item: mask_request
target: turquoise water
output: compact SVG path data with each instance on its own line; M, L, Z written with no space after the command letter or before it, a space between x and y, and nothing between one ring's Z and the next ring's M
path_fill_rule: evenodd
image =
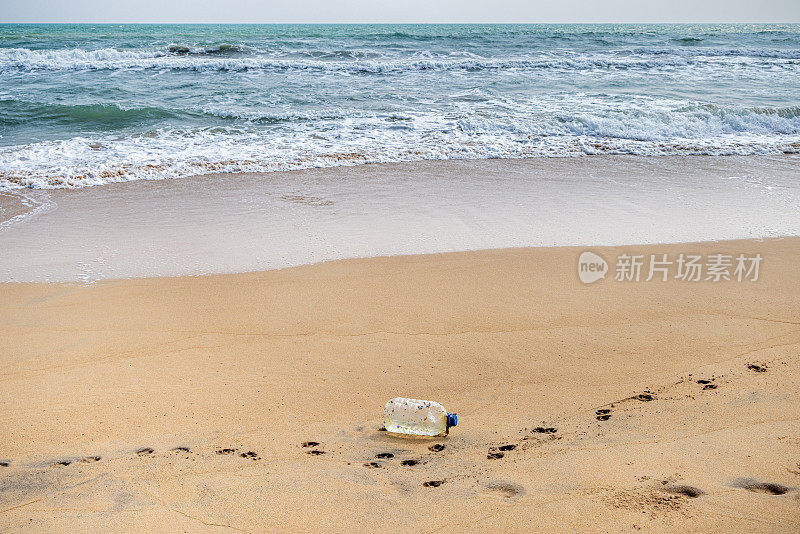
M800 153L800 25L102 25L0 25L0 189L87 186L134 179L156 179L217 171L266 171L305 167L426 159L564 156L595 154L769 154Z

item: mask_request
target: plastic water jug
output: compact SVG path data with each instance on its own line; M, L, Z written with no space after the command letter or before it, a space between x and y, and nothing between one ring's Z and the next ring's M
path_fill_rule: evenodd
M387 402L384 411L384 426L388 432L426 436L444 436L448 434L449 428L457 426L457 415L448 413L442 405L436 402L424 400L397 397Z

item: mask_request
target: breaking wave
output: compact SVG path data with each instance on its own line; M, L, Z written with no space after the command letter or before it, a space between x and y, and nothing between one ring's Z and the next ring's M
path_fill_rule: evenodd
M751 65L760 61L779 64L783 60L800 60L800 50L746 50L726 48L682 49L646 49L620 50L611 52L579 54L574 52L544 52L527 56L491 58L407 57L385 56L375 50L340 50L304 53L312 58L289 57L277 52L256 54L245 47L223 45L207 48L193 48L182 45L171 45L164 49L153 50L131 49L107 49L90 50L80 49L34 50L19 48L0 49L0 71L38 71L160 69L205 71L288 70L303 70L360 73L388 73L429 70L438 71L473 71L506 69L529 70L554 69L576 70L597 69L655 69L713 62L731 64Z
M665 113L656 106L651 109L607 110L601 114L587 111L546 115L522 111L493 118L469 116L447 119L437 115L394 116L344 112L306 116L302 114L258 114L239 119L235 115L217 112L234 122L229 127L163 128L140 134L79 137L64 140L0 147L0 190L28 188L70 188L141 179L160 179L218 172L259 172L368 163L444 159L559 157L605 154L653 156L674 155L743 155L800 153L800 107L772 108L725 108L708 105L691 105ZM116 110L108 106L76 106L72 113L87 114L95 121L94 113L118 114L129 122L152 113L170 113L164 110ZM44 107L49 112L64 113L64 109Z

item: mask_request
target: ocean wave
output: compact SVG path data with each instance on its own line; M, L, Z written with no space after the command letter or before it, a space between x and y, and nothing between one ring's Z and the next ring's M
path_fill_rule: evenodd
M800 49L780 49L760 48L695 46L678 48L670 47L633 47L629 49L616 49L616 53L645 56L673 56L687 58L723 58L762 59L785 60L800 59Z
M454 70L473 71L510 69L523 70L563 69L572 70L601 69L653 69L684 66L719 61L729 64L751 65L756 60L775 60L800 59L800 50L747 50L716 48L689 51L677 49L625 49L593 54L583 54L567 51L542 53L532 56L488 58L472 57L421 57L414 55L407 57L381 56L376 51L354 50L332 50L325 55L325 51L305 52L317 58L292 58L265 54L241 56L242 50L232 48L190 49L181 45L173 45L163 50L125 49L86 50L82 49L34 50L19 48L0 49L0 71L118 70L135 69L218 71L270 70L277 71L300 70L358 73L388 73L425 70L442 71Z
M334 49L330 50L300 50L295 53L302 58L309 58L313 60L351 60L378 59L383 57L381 53L375 50L361 49L354 49L350 50L344 49Z
M233 109L218 105L205 105L201 107L171 108L152 106L123 106L112 103L70 104L36 102L8 97L0 93L0 124L7 126L21 125L36 121L41 125L52 123L80 126L105 126L118 129L136 125L152 123L164 123L174 119L191 119L203 117L256 124L269 124L337 121L362 117L364 113L356 111L331 110L291 111L286 112Z
M244 150L228 150L224 155L217 150L220 146L206 146L208 151L175 157L184 147L171 144L145 147L123 159L105 157L92 161L64 161L63 152L81 150L81 145L97 147L100 143L91 143L84 139L54 145L26 147L25 151L52 160L47 164L0 171L0 191L14 191L22 189L72 189L139 180L159 180L218 173L252 173L349 166L371 163L406 162L410 161L554 157L577 157L593 155L670 156L738 156L800 154L800 136L775 143L774 139L733 139L714 142L677 141L653 143L607 138L575 136L571 137L545 137L527 143L441 144L421 147L345 148L341 151L334 151L265 156L262 151L256 156L263 144L249 146ZM121 148L109 143L105 149L119 152ZM165 148L171 149L174 155L167 155Z
M25 124L31 121L50 121L79 126L84 125L107 125L111 127L118 127L122 125L127 125L162 121L177 117L181 113L176 110L171 110L153 106L143 107L123 107L117 104L96 103L92 104L50 104L18 100L5 98L0 100L0 123L7 125Z
M604 102L589 102L575 103L576 109L570 112L541 109L539 113L549 113L549 117L526 121L522 111L509 116L487 119L469 117L458 120L457 127L470 136L497 135L526 136L579 136L593 138L660 143L696 143L722 146L732 139L759 136L763 139L775 138L777 144L784 142L783 136L800 136L800 107L774 108L752 108L722 107L706 104L698 104L671 109L662 109L657 106L645 105L623 109L609 108Z
M183 56L235 57L250 53L254 50L244 45L228 44L223 44L199 47L180 44L171 44L166 49L168 54Z
M106 126L117 131L132 125L151 124L158 126L184 123L226 127L282 124L287 128L324 128L349 134L349 128L373 129L394 128L399 120L421 132L426 130L445 131L462 127L470 133L524 133L538 135L591 135L633 139L662 140L674 138L701 139L717 135L749 133L764 135L800 135L800 106L737 106L644 97L621 100L610 94L565 94L543 95L528 99L498 98L489 92L474 89L447 94L448 101L464 110L456 114L445 109L423 111L414 107L384 112L331 105L303 109L272 105L253 105L236 99L193 104L165 101L163 107L130 103L126 105L104 102L66 104L61 102L39 102L22 99L0 91L0 124L11 126L35 122L42 126L53 124ZM489 130L477 132L472 124L489 124ZM493 111L476 113L475 105Z
M750 117L760 121L759 116L772 117L784 119L800 119L800 106L776 107L761 107L739 108L733 108L709 104L703 104L679 108L675 111L679 113L697 110L706 111L722 117ZM793 127L798 127L799 123L795 123Z
M440 159L460 159L580 156L590 154L622 154L648 156L680 155L723 155L800 154L800 108L726 108L700 104L666 111L655 105L648 109L596 109L601 103L568 112L547 111L546 104L534 112L530 107L488 119L471 115L453 119L438 115L377 115L353 114L308 120L269 114L250 116L248 120L288 120L278 131L255 123L225 127L184 128L168 127L133 135L93 136L0 147L0 189L81 187L132 180L173 178L215 172L261 172L370 163Z
M704 41L704 38L694 37L683 37L679 38L675 38L671 40L677 43L690 45L699 43Z

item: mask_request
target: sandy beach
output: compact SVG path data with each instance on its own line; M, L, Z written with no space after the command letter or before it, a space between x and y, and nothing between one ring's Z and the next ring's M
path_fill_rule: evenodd
M0 16L0 533L393 532L800 532L800 6L800 2L586 2L327 2L124 2L5 2ZM426 437L397 434L404 429L443 435Z
M584 248L525 248L350 260L246 274L102 281L95 284L5 284L0 287L0 461L0 510L4 530L21 531L384 531L619 530L788 532L800 528L800 328L799 238L590 249L610 260L621 254L738 253L764 257L757 282L616 282L612 275L589 286L579 282L575 262ZM383 403L397 395L435 399L459 415L459 424L447 438L406 439L381 432Z

